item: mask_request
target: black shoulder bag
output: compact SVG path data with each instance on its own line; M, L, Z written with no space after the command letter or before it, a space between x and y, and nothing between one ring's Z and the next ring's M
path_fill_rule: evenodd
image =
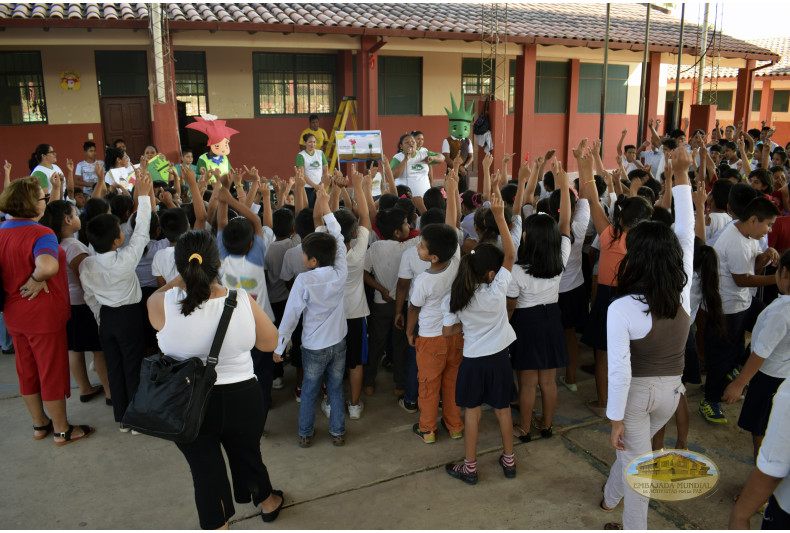
M144 434L181 443L193 442L198 436L212 389L217 378L215 368L231 317L237 304L236 291L230 289L222 314L205 366L200 358L194 357L185 360L175 359L166 355L154 355L145 358L142 363L139 387L123 417L123 425Z
M475 135L482 135L490 130L489 105L489 99L486 99L482 111L473 124L473 131Z

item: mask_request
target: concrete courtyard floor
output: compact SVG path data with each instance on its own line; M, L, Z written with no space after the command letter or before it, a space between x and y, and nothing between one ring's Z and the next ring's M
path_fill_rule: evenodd
M482 416L478 461L479 481L476 486L467 486L444 473L444 464L464 457L463 441L454 441L440 428L435 445L424 445L410 430L419 417L399 409L392 393L392 375L381 368L374 396L364 397L365 411L360 420L346 419L346 447L334 448L328 435L328 421L318 409L314 446L303 450L296 445L298 405L292 394L296 370L286 366L286 389L272 392L274 403L260 447L274 486L284 491L286 504L276 523L264 524L251 504L237 505L231 529L601 529L606 522L621 520L622 504L610 515L599 510L600 488L616 455L609 442L609 424L585 408L585 401L594 397L594 382L591 375L579 371L579 391L573 394L559 385L559 402L552 439L541 439L535 430L532 443L516 443L517 479L505 479L497 462L501 447L495 416L489 408ZM55 447L51 438L33 442L30 418L19 395L13 355L0 355L0 447L4 455L0 472L0 522L5 529L199 529L188 465L173 443L153 438L120 433L102 397L81 404L77 388L67 402L70 422L95 425L97 434L66 447ZM698 384L687 391L692 416L688 447L713 459L722 474L713 492L685 503L650 502L649 525L651 529L726 529L734 498L752 468L751 437L735 425L741 402L725 408L730 424L714 427L704 422L695 409L702 395ZM667 428L667 448L674 444L674 422ZM591 352L582 348L582 364L592 361ZM752 528L759 528L761 516L753 516Z

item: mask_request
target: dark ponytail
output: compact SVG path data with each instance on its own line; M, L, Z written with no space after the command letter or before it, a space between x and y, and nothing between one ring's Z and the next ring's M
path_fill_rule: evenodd
M32 172L41 162L43 156L47 154L50 150L51 145L45 144L39 144L31 155L31 159L29 161L29 168Z
M217 242L210 232L203 230L194 230L182 234L175 245L174 256L177 269L186 286L186 296L181 302L181 311L184 316L189 315L211 297L211 284L218 276L220 260Z
M497 272L502 266L504 259L504 252L496 244L488 243L481 243L468 254L462 257L459 265L459 269L451 288L450 311L454 313L464 309L470 302L478 286L483 282L490 271Z
M87 246L90 244L87 237L87 225L90 220L98 215L107 214L111 208L109 204L104 198L90 198L85 202L84 213L80 215L81 223L81 228L78 235L78 240Z
M613 222L613 237L610 246L617 242L624 232L625 228L633 228L638 222L652 219L653 208L646 199L640 196L630 197L621 196L615 203L614 210L612 218Z
M63 239L61 235L64 218L70 216L74 213L74 207L70 202L63 200L57 200L47 204L44 214L39 222L40 224L49 228L54 232L58 243Z
M719 286L719 265L717 253L714 248L705 244L700 238L696 236L695 241L693 265L694 270L699 276L701 286L702 302L704 302L707 315L705 325L710 328L721 338L728 338Z

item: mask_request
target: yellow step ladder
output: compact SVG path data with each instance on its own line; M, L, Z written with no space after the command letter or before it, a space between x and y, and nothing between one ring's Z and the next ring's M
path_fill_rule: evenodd
M354 127L353 131L357 131L356 110L356 97L352 96L344 96L341 101L329 139L325 151L325 155L330 162L329 169L330 176L338 162L338 158L336 136L336 131L346 131L346 126L350 117Z

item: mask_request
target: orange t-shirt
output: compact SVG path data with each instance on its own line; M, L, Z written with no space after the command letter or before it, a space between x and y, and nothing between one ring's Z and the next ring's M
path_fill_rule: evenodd
M611 225L600 235L599 240L601 245L600 252L598 270L598 283L603 285L616 286L615 280L619 264L626 252L626 233L621 233L620 238L613 243L614 235L614 229Z

